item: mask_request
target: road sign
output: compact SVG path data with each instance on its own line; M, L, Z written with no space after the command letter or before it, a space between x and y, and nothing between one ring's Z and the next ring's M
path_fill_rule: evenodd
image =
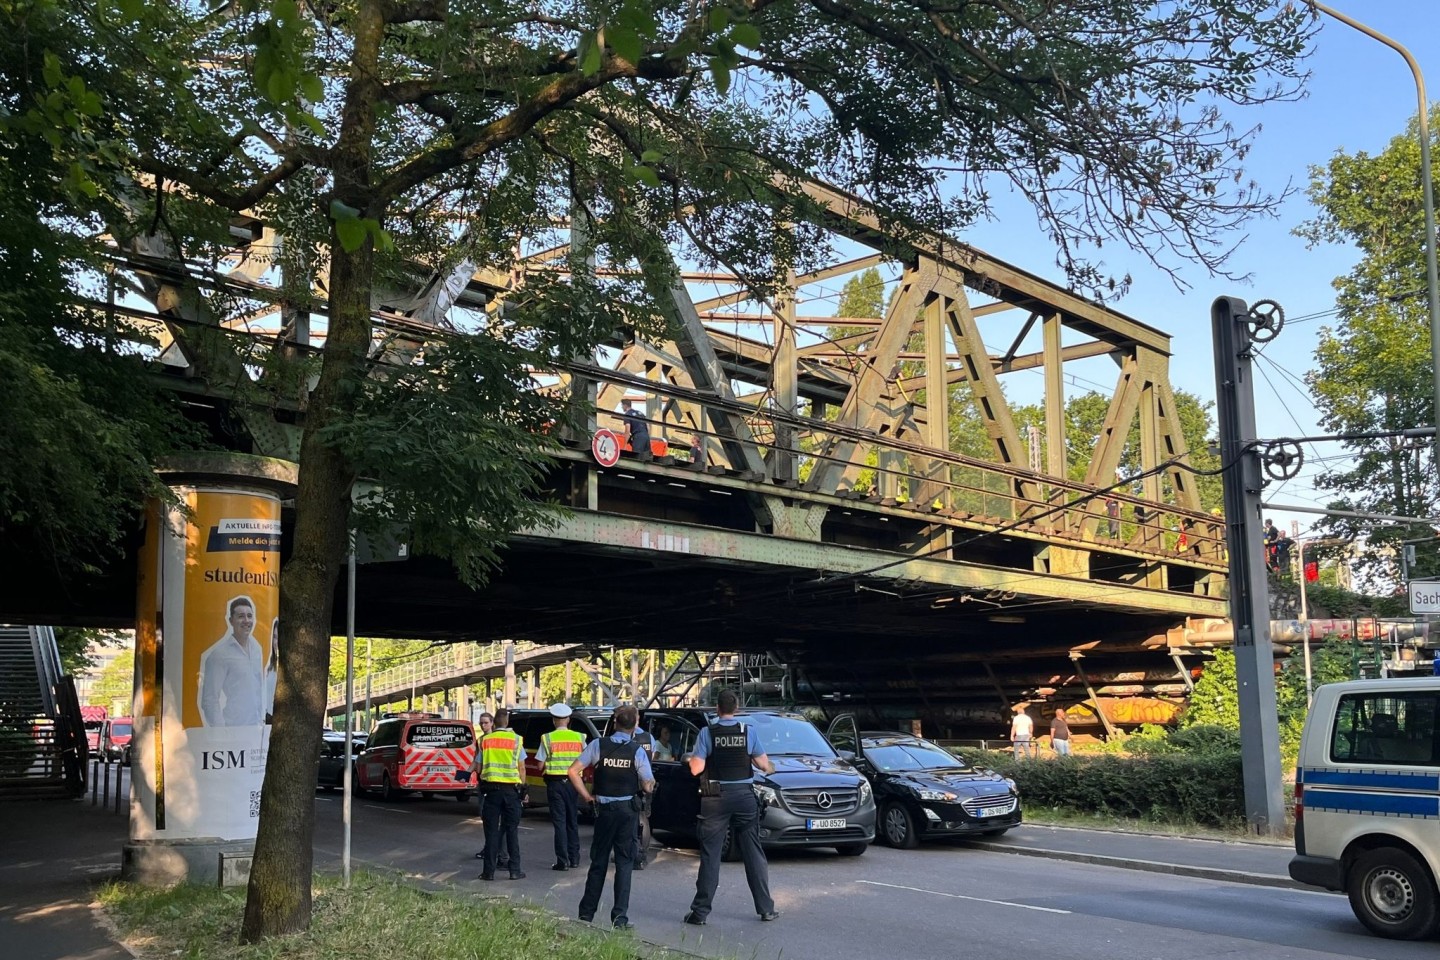
M1440 580L1412 580L1409 584L1409 605L1411 614L1440 614Z
M591 451L596 461L603 467L614 467L620 459L621 447L620 440L614 432L606 428L601 428L596 431L592 438Z

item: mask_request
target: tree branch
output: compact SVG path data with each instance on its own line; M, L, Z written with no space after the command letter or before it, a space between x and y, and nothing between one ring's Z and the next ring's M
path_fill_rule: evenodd
M590 92L621 78L672 79L681 73L684 62L647 58L637 65L609 56L598 71L588 77L576 71L555 79L507 114L481 127L458 136L453 144L421 154L391 172L389 176L377 185L375 192L377 200L385 202L432 178L480 157L524 135L544 118Z

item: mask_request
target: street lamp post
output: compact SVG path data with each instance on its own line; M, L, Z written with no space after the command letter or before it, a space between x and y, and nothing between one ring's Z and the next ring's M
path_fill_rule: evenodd
M1403 45L1363 24L1315 0L1306 0L1312 8L1341 22L1392 48L1404 58L1415 79L1419 106L1418 119L1421 154L1422 189L1425 215L1427 272L1434 399L1432 424L1440 427L1440 273L1437 268L1436 232L1431 171L1431 148L1428 119L1429 107L1422 73L1417 62ZM1434 440L1436 464L1440 466L1440 431L1436 432Z

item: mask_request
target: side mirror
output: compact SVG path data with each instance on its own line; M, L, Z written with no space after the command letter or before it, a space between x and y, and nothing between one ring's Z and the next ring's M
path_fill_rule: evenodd
M857 757L854 751L843 749L837 749L838 755L843 759L852 763L857 762Z

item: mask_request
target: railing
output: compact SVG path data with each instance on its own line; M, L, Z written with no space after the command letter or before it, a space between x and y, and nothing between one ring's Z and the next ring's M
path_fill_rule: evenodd
M505 658L505 641L480 645L455 644L451 649L374 673L369 676L371 700L412 689L419 689L436 682L503 665ZM567 645L541 644L521 641L513 644L517 661L526 654ZM332 707L346 703L344 682L329 686L327 704ZM363 699L365 677L356 677L356 698Z
M665 439L669 452L658 462L709 472L754 473L744 464L731 461L724 449L736 441L707 426L728 417L741 419L762 455L768 454L777 426L795 439L796 479L787 482L774 477L774 458L765 456L765 473L750 479L807 491L816 469L840 473L833 497L905 507L944 520L983 526L1005 526L1093 549L1114 549L1221 569L1225 565L1224 522L1219 516L1137 496L1123 487L1112 490L871 433L859 428L752 405L744 400L719 400L690 389L582 364L575 375L645 393L660 413L644 418L654 439ZM598 424L623 434L624 420L612 410L596 413ZM571 442L588 446L590 437L571 436ZM637 454L640 460L652 459L650 451Z

